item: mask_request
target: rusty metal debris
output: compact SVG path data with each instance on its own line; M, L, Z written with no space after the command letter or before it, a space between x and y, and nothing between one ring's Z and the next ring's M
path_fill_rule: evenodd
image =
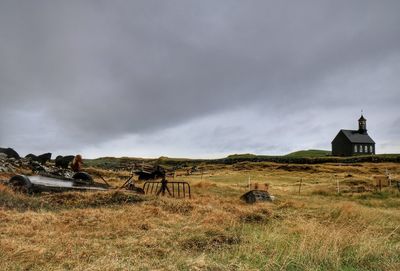
M178 198L191 198L191 189L189 183L184 181L169 181L164 178L160 181L148 181L143 185L143 189L145 193L146 194L157 195L155 196L163 195L163 196L167 194L171 197Z
M166 171L162 166L155 164L157 165L149 164L134 164L133 170L132 172L136 175L138 176L138 180L143 180L145 181L150 180L154 180L156 179L165 177L166 173Z
M125 189L131 191L133 191L140 194L145 194L144 190L141 188L136 186L133 179L134 175L134 172L124 183L123 185L118 188L121 189ZM104 180L105 182L104 178L100 177Z
M11 178L8 183L14 190L27 193L54 192L60 192L72 190L79 191L104 191L108 189L108 187L102 184L93 182L92 178L86 173L80 172L75 178L67 179L69 178L54 177L39 175L30 176L20 175L16 175Z
M71 191L105 191L114 189L102 178L105 182L104 184L95 182L89 174L82 172L78 172L71 178L64 178L59 176L43 175L36 175L32 176L18 175L13 176L7 183L16 191L27 193L56 192ZM191 198L191 189L188 182L180 181L168 181L164 178L160 181L151 181L145 182L142 188L136 186L131 175L124 183L121 187L117 188L117 191L121 189L141 194L164 195L168 195L174 198Z
M26 158L17 159L6 157L5 153L0 158L1 164L0 171L15 172L17 167L30 168L33 174L29 176L23 175L15 175L6 182L14 190L27 193L56 192L71 191L97 191L120 190L130 191L141 194L168 195L175 198L184 198L191 197L190 185L186 182L176 181L170 182L165 179L166 174L166 170L162 167L158 165L147 164L135 165L129 176L120 187L112 187L107 180L97 173L93 174L103 182L96 182L90 174L83 172L73 172L68 167L72 156L57 157L54 165L47 163L49 154L42 155L43 159L37 159L38 156L30 155ZM143 188L138 186L135 181L135 175L140 180L145 180ZM161 182L156 180L161 178Z

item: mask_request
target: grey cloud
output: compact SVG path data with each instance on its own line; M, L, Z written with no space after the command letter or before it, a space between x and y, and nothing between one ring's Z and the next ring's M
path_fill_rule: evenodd
M4 129L0 132L0 144L19 146L28 152L32 145L20 131L40 128L36 149L65 150L99 144L127 135L138 134L161 133L167 129L205 117L243 108L265 110L279 117L260 133L279 127L281 119L287 119L294 112L299 115L306 106L322 111L340 107L345 111L376 106L395 107L399 101L397 81L386 74L379 76L374 67L385 67L393 74L399 71L400 20L398 13L400 6L398 1L163 1L137 1L1 1L0 6L0 94L0 114L9 118L0 120L2 127L12 127L14 132ZM260 141L244 143L250 132L237 128L243 135L243 143L228 141L221 150L238 149L237 144L248 144L248 149L259 150L263 148ZM41 111L26 123L18 112L37 112ZM378 91L370 86L382 78L391 79L381 85ZM355 76L370 83L366 86L355 86ZM300 128L315 127L315 123L298 123ZM219 149L210 142L214 136L209 134L209 139L202 143ZM333 115L329 122L337 121Z

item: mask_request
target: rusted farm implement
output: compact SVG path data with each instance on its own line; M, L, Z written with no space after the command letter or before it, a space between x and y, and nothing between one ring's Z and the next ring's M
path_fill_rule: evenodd
M151 180L146 180L144 184L143 183L143 188L140 188L135 185L133 177L135 174L138 175L137 171L133 171L132 175L129 177L119 189L133 190L141 193L159 196L160 195L164 196L166 194L172 197L177 198L191 198L191 189L189 183L184 181L168 181L165 177L165 171L161 181ZM140 174L139 177L140 180Z
M78 172L71 178L63 178L59 176L43 175L32 175L34 176L17 175L13 176L8 182L12 189L22 192L29 193L52 192L75 191L99 191L122 190L129 191L141 194L160 195L165 195L176 198L191 198L191 191L189 183L181 181L174 181L170 182L165 179L165 177L160 181L146 181L143 186L143 188L136 186L133 179L134 173L125 181L123 185L118 188L112 188L102 176L99 177L105 182L101 183L94 182L92 177L88 174L83 172Z
M167 192L169 196L176 198L191 198L191 189L189 183L184 181L169 181L164 178L159 182L157 181L148 181L144 183L143 188L145 194L150 194L158 196L161 195L165 195Z

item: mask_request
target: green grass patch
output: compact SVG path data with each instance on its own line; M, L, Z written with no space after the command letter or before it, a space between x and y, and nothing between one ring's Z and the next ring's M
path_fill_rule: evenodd
M331 155L331 152L326 150L316 150L310 149L312 150L302 150L290 153L284 156L289 157L297 157L301 158L310 157L323 157Z

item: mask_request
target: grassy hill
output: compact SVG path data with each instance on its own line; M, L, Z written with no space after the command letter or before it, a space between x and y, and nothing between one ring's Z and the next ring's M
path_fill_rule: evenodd
M287 157L297 157L301 158L310 157L323 157L331 155L331 152L326 150L319 150L312 149L308 150L302 150L290 153L284 156Z
M302 150L294 152L284 155L277 155L273 156L269 155L257 155L248 153L244 154L235 154L227 156L226 159L253 159L258 157L258 158L279 157L290 157L303 158L324 157L331 155L331 152L327 150L323 150L312 149L308 150Z
M240 159L253 158L258 157L258 155L247 153L245 154L236 154L230 155L225 158L229 159Z
M89 159L85 160L85 166L91 166L111 169L122 168L129 168L135 163L158 163L164 166L173 168L178 167L185 167L202 165L207 164L233 164L243 162L269 162L282 163L305 164L336 163L350 163L371 162L375 163L388 162L400 163L400 154L385 154L341 157L337 157L331 156L331 152L326 150L302 150L279 156L258 155L252 154L236 154L230 155L225 158L215 159L197 159L175 158L163 157L151 159L133 158L121 157L123 158L106 157L94 159Z

